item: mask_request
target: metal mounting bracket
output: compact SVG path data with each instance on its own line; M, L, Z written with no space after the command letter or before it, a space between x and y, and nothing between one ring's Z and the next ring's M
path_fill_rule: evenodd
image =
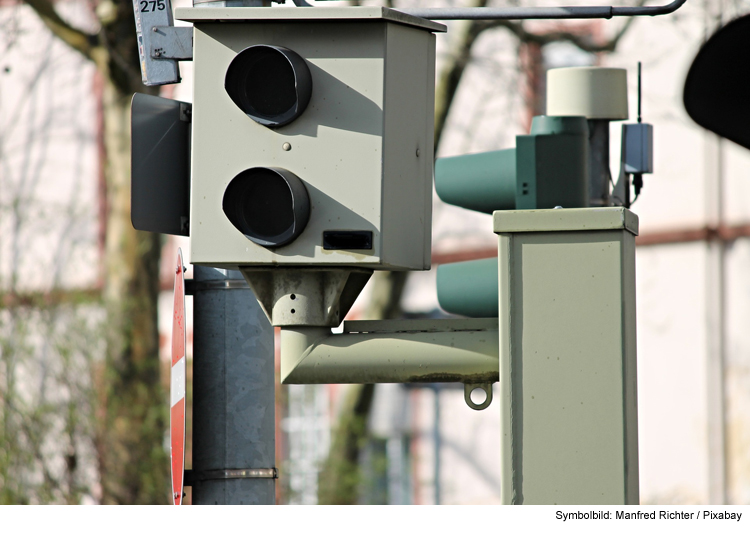
M192 61L193 57L193 27L157 26L151 27L150 46L150 56L155 59L162 60L169 60Z
M192 28L174 28L171 0L133 0L133 6L140 63L143 83L147 86L157 86L161 85L179 83L180 79L179 67L177 61L181 59L192 59ZM185 30L190 32L189 38L186 42L188 36ZM186 54L185 46L188 46Z
M417 383L464 382L466 404L474 410L483 410L492 403L492 383L499 381L499 338L497 318L467 319L351 321L344 322L344 333L334 334L327 327L282 327L280 348L281 364L280 371L281 383L288 384L345 383ZM471 392L478 387L486 392L485 402L476 403L471 400Z

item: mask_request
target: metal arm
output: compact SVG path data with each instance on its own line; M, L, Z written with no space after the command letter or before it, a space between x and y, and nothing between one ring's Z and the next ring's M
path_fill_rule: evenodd
M496 318L474 319L394 320L344 322L344 334L332 334L328 327L282 327L280 351L281 359L281 382L285 384L457 382L464 383L465 400L470 408L477 410L485 409L492 401L492 384L499 379L499 343L498 322ZM471 390L482 388L487 395L484 402L477 404L471 398Z
M608 19L619 16L654 16L672 13L682 6L687 0L675 0L669 4L660 6L627 7L605 6L540 7L477 8L464 7L448 8L406 8L397 10L410 15L432 20L508 20L531 19L582 19L601 18Z

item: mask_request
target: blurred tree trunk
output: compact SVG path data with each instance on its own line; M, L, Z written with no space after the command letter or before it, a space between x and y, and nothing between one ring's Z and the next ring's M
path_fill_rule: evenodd
M318 487L318 503L323 504L340 505L358 503L361 483L360 455L367 443L368 435L367 431L368 421L374 395L374 383L348 386L341 415L335 428L329 455L321 471ZM377 320L398 318L401 314L401 297L407 276L406 271L388 272L381 271L373 274L373 297L365 319Z
M100 0L95 9L102 26L96 34L90 34L74 27L59 16L50 0L26 0L54 34L94 63L102 80L103 143L106 156L104 167L106 187L106 224L104 278L104 298L107 314L107 352L103 368L96 371L97 411L96 451L98 456L102 503L115 504L168 503L170 489L168 456L164 446L166 428L167 396L161 384L158 354L157 304L159 281L160 235L134 231L130 221L130 102L134 92L159 93L156 89L143 87L141 80L132 3L124 0Z
M130 221L130 141L129 126L131 93L124 93L111 83L104 90L105 143L107 155L107 219L104 298L109 318L109 336L107 343L106 375L100 385L106 405L99 420L97 449L99 456L103 503L167 503L171 485L168 476L169 461L164 446L167 398L161 384L160 375L157 306L159 283L160 234L134 231Z

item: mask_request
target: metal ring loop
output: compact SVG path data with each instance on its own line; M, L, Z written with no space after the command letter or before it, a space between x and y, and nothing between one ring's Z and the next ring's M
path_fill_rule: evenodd
M492 383L464 383L464 397L466 402L469 407L475 410L484 410L491 404L493 396L492 395ZM478 405L471 400L471 392L476 389L481 389L485 391L486 395L485 401Z

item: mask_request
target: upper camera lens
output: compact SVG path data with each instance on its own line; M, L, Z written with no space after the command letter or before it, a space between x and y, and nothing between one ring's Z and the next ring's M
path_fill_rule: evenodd
M256 122L271 127L278 127L290 123L303 113L309 102L312 89L312 81L309 69L304 59L294 52L286 48L266 45L257 45L244 49L233 59L228 68L225 80L225 89L234 103Z

